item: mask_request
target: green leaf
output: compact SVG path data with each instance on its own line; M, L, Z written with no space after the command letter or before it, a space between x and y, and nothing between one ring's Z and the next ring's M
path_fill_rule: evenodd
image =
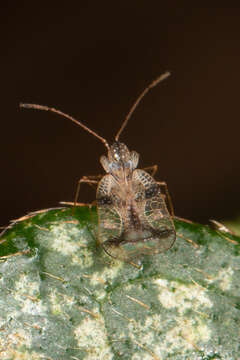
M227 227L233 231L236 235L240 236L240 217L236 217L238 218L231 220L233 221L228 221L224 222Z
M83 207L76 209L74 216L69 208L47 210L27 216L14 224L3 235L0 242L0 317L1 321L0 342L1 359L6 360L16 359L29 360L70 360L151 359L197 360L202 359L238 359L240 352L240 239L228 233L216 231L209 227L175 219L175 224L178 236L174 246L164 253L152 256L144 256L141 260L142 264L141 268L110 258L98 245L96 235L96 212Z

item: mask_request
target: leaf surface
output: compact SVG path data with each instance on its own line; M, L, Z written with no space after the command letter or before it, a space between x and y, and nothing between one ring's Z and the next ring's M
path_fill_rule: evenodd
M141 260L141 268L110 258L98 244L96 234L96 212L83 207L76 209L74 216L69 208L47 210L28 216L16 223L3 234L0 244L0 318L1 322L0 341L1 359L66 360L70 359L103 360L134 359L159 360L172 359L176 360L239 359L240 350L240 238L227 233L220 233L209 227L175 219L175 224L178 235L177 240L170 250L154 256L144 256Z

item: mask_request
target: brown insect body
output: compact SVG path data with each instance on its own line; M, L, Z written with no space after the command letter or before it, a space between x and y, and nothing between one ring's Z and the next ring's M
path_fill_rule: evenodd
M173 245L176 235L172 217L169 213L166 206L164 198L161 193L160 185L164 185L166 190L166 194L171 205L170 199L166 184L156 182L152 176L147 172L137 168L139 160L139 154L134 151L129 151L126 145L118 141L119 137L136 107L148 91L170 75L168 72L159 77L148 86L141 94L130 110L115 138L115 141L111 147L106 140L81 122L57 109L35 104L20 104L21 107L49 111L56 113L69 119L80 126L93 135L101 140L108 150L108 156L101 156L100 161L107 174L102 177L100 181L96 180L99 177L84 177L79 180L74 204L76 205L79 193L81 183L97 184L97 192L96 196L97 200L98 224L98 239L106 253L115 258L130 262L139 255L157 253L167 250Z
M112 257L121 259L126 261L130 261L142 254L149 254L161 252L171 247L175 240L176 235L172 219L167 209L158 184L146 171L136 168L139 160L139 155L134 151L130 152L125 144L116 141L110 148L108 153L108 157L102 156L100 160L107 174L100 180L97 190L98 228L98 238L104 249Z

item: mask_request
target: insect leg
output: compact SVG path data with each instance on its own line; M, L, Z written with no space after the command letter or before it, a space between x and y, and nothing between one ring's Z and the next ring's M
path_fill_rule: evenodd
M104 175L100 174L98 175L93 175L85 176L82 178L93 180L101 179Z
M167 197L170 210L170 213L173 218L174 216L174 210L173 205L168 189L167 183L165 182L157 182L157 184L163 187L164 187L165 193Z
M94 185L98 184L98 183L97 179L101 179L104 175L100 174L101 175L95 175L83 176L78 182L77 188L74 199L74 202L71 202L61 201L60 204L73 206L74 208L77 206L90 206L95 205L95 200L94 202L90 204L86 203L81 203L77 202L80 190L80 183L82 182L87 183L94 186Z
M143 170L144 170L150 173L150 175L154 177L154 176L156 173L158 169L158 165L155 165L151 166L143 168Z
M73 214L74 212L74 210L77 204L78 196L79 198L80 187L81 183L86 183L90 185L97 184L98 182L98 180L91 179L91 177L83 176L82 178L78 180L77 188L74 200ZM84 204L83 204L80 205L84 206ZM87 204L85 204L85 205L89 205Z

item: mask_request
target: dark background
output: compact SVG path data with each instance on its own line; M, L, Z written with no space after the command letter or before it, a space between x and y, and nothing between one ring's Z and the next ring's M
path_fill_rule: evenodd
M239 134L240 38L240 11L239 7L203 6L180 1L156 2L134 0L124 1L49 2L46 6L41 2L14 1L1 4L0 19L1 53L1 111L0 132L1 175L0 180L1 201L0 224L5 225L10 220L21 216L30 211L57 206L60 200L72 201L77 180L84 175L103 173L99 160L99 156L107 152L101 142L69 121L54 114L30 110L19 110L18 102L32 102L54 106L74 116L96 131L111 143L126 114L140 92L155 78L166 70L171 70L172 76L149 93L136 111L121 138L131 149L141 153L140 167L159 164L158 179L167 181L173 200L176 214L200 222L207 222L209 218L220 219L232 218L240 214L239 208L240 194ZM95 197L94 191L85 185L81 192L80 201L91 202Z

